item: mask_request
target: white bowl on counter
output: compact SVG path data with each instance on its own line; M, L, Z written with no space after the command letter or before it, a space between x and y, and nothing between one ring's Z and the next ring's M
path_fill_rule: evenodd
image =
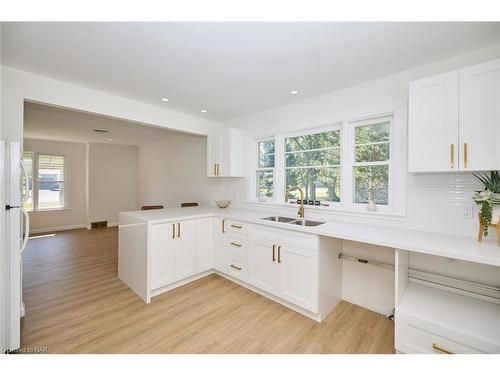
M216 200L215 202L218 207L221 208L226 208L230 205L231 201L229 200Z

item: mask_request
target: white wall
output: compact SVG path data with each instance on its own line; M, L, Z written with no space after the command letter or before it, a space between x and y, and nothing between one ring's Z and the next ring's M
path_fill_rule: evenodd
M88 211L88 223L107 220L109 225L113 225L118 223L118 212L138 209L137 200L137 146L116 145L112 144L90 143L88 147L89 194L88 199L89 204Z
M139 206L160 204L166 207L179 207L182 202L197 202L201 204L213 204L214 199L219 195L221 183L220 179L206 177L206 165L207 161L206 148L206 137L200 137L179 135L168 137L158 141L139 146L138 161L138 188Z
M24 151L28 151L51 154L52 153L60 154L65 156L65 171L67 208L61 210L43 211L34 211L30 212L30 227L32 234L46 230L63 229L67 229L86 226L86 175L85 171L86 157L86 144L80 143L25 139L24 142Z
M23 104L25 100L43 103L71 109L103 115L166 128L190 133L206 135L216 132L219 128L219 124L211 121L184 114L157 106L150 105L103 92L38 75L9 67L3 66L3 74L2 87L3 91L2 100L4 108L2 115L3 123L9 125L4 127L4 137L11 141L22 140L23 118Z

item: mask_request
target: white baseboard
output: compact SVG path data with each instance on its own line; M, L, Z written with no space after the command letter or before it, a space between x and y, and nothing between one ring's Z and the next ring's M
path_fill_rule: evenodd
M62 226L58 227L46 228L42 228L30 229L30 237L32 234L36 234L50 232L54 232L67 230L76 229L86 228L86 224L80 224L78 225Z

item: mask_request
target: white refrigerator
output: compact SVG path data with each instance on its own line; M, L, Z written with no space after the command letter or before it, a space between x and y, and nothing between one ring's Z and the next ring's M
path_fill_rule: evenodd
M0 178L2 211L0 240L2 248L2 306L3 346L4 351L11 351L20 348L20 321L25 312L22 297L22 253L27 244L29 233L29 215L22 207L29 197L29 176L22 162L21 153L21 147L19 142L8 142L0 141Z

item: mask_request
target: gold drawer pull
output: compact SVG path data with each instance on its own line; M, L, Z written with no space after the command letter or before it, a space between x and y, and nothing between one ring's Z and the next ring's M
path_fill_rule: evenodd
M172 226L172 238L175 238L175 223L173 223Z
M242 229L242 226L239 225L231 224L231 227L239 229Z
M468 145L465 141L464 146L464 168L467 168L468 166Z
M432 348L440 352L447 354L454 354L454 353L437 345L438 344L433 343L432 346Z
M238 247L242 247L242 244L237 243L233 242L230 242L231 245Z
M222 233L225 233L225 221L227 220L223 219L221 224L222 228Z
M276 260L275 252L276 248L277 245L273 244L272 249L272 261L275 262Z
M177 237L180 238L181 236L180 223L177 223Z
M281 263L281 246L278 246L278 260L277 258L278 263Z
M456 145L452 144L450 146L450 165L451 169L454 169L455 165L454 158L455 151L454 153L454 146Z
M240 271L243 269L240 267L234 266L236 265L231 264L230 267L232 267L232 268L237 270Z

